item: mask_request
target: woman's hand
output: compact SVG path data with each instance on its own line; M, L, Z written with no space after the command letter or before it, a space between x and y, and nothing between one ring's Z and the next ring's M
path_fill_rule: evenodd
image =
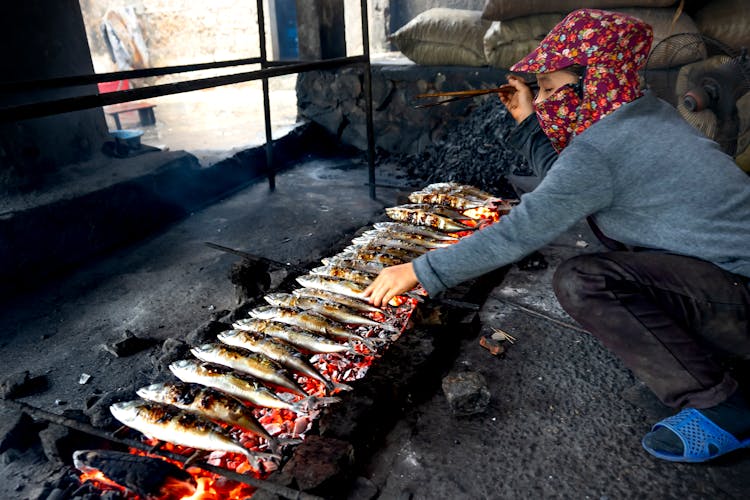
M399 295L410 290L416 286L418 282L412 263L407 263L386 268L382 270L374 281L365 290L364 294L374 306L379 307L388 303L394 296Z
M508 81L511 86L515 88L516 92L499 92L498 95L501 101L509 111L514 119L519 124L529 116L535 112L533 103L534 97L530 87L520 78L514 75L508 75Z

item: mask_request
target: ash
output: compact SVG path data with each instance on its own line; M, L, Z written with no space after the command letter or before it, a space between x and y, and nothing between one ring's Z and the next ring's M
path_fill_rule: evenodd
M530 171L525 160L509 143L508 138L515 125L514 120L497 98L487 97L463 120L457 121L449 126L441 139L426 148L423 152L416 154L380 154L379 163L391 162L399 164L411 180L420 180L419 185L435 182L452 181L472 185L502 197L517 197L507 180L507 174L525 174Z

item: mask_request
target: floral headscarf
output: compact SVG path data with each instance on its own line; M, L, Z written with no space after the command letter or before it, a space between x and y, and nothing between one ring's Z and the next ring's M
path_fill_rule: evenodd
M547 73L575 65L585 66L581 92L577 92L572 86L565 86L536 107L540 124L558 152L566 147L570 139L622 105L641 96L638 71L644 64L649 53L653 37L651 27L639 19L619 13L593 9L581 9L571 13L552 29L533 52L509 69L514 72L527 73Z

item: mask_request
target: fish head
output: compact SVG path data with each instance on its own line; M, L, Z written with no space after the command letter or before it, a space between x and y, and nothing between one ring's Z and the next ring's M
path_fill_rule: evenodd
M110 405L110 411L117 420L126 425L130 422L132 422L137 419L140 412L145 402L141 400L134 400L130 401L118 402Z
M215 351L217 349L217 345L212 343L206 343L199 346L191 348L192 353L197 356L202 353L207 353Z
M169 389L165 383L156 383L143 387L139 388L136 392L138 396L144 399L152 401L160 401L164 399L164 395L168 393Z
M271 319L276 316L277 308L273 306L267 305L269 306L260 306L253 309L249 313L252 318L263 319Z
M188 372L189 371L193 371L197 369L199 361L191 359L184 359L175 361L169 365L169 369L175 374Z
M218 340L225 342L226 340L230 340L239 338L243 338L243 340L247 340L247 342L251 342L255 340L255 337L251 335L246 335L246 332L239 330L234 329L221 332L217 336Z
M279 307L284 305L293 302L293 295L286 293L271 293L264 296L264 299L272 306Z

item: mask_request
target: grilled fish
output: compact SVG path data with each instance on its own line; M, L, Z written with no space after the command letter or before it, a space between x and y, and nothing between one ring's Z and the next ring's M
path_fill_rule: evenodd
M324 300L341 304L356 310L362 313L376 313L383 314L387 316L393 316L388 311L374 306L365 300L339 294L322 289L314 288L300 288L292 291L292 294L297 297L306 297L319 298Z
M353 239L352 243L356 245L373 245L389 249L396 249L400 251L406 250L418 256L423 254L431 249L418 243L411 242L386 235L379 235L377 236L361 236Z
M431 249L445 247L458 242L458 239L446 240L437 239L417 234L401 232L387 229L383 230L374 229L363 233L362 237L375 238L381 238L401 240L419 246Z
M406 204L393 207L389 209L423 210L430 213L451 219L455 221L469 218L467 216L455 210L438 205L433 205L425 203L420 203L418 204Z
M324 383L329 393L337 389L346 390L352 390L350 386L331 381L318 371L312 363L293 347L281 341L261 335L255 335L248 332L237 330L230 330L218 334L218 339L225 344L243 348L257 353L261 353L279 363L306 376Z
M238 399L215 389L201 385L181 382L168 382L153 384L136 390L138 396L146 400L171 405L183 410L204 415L210 419L224 422L254 433L263 438L268 444L270 449L278 454L279 449L279 442L273 436L268 433L249 408Z
M320 266L311 270L310 273L315 275L328 276L342 279L362 284L367 286L374 280L377 275L375 274L358 271L343 267L331 266Z
M482 207L486 204L479 199L466 196L462 196L455 194L433 192L417 191L410 194L408 198L412 203L419 204L425 204L445 206L453 209L462 211Z
M250 315L255 318L275 321L299 327L311 331L348 341L355 341L364 345L371 351L375 351L375 345L382 342L382 339L370 338L363 337L354 333L343 324L329 319L324 316L308 311L268 306L261 306L250 311Z
M171 406L153 402L140 400L116 403L110 406L110 410L113 416L123 424L134 429L151 438L197 449L213 451L223 451L243 454L249 461L254 462L261 458L268 458L269 454L259 454L245 448L222 427L199 415L183 411Z
M304 287L320 289L362 300L366 300L363 294L367 286L336 278L309 274L295 278L297 282Z
M185 382L201 384L227 393L257 406L280 409L286 409L298 413L308 413L308 408L301 402L288 402L281 399L269 389L258 381L246 375L241 374L222 366L195 360L178 360L169 365L169 369L176 377Z
M369 326L381 328L396 333L400 333L399 329L391 325L375 321L362 315L361 311L337 302L333 302L319 297L299 297L292 294L276 293L264 296L265 300L271 305L277 307L295 308L305 310L309 310L343 323Z
M440 240L455 241L454 237L443 232L426 227L413 225L406 223L385 221L387 222L377 222L372 226L377 230L384 230L408 234L418 235Z
M412 209L400 207L392 207L386 209L386 214L392 219L417 225L431 227L446 232L455 232L460 231L473 230L474 228L456 221L450 218L439 215L420 209Z
M368 253L377 255L380 254L385 254L390 255L404 262L408 262L418 257L424 253L423 249L416 250L410 249L400 248L393 246L389 246L377 241L373 241L365 243L355 243L345 248L343 252L362 253L366 254Z
M346 254L344 257L340 256L329 257L321 259L321 261L324 265L351 269L368 273L377 274L388 266L379 262L371 261L366 261L359 259L354 259L346 258Z
M433 183L421 189L420 191L426 193L443 193L457 195L461 195L469 197L473 197L484 201L497 199L495 196L487 192L481 190L473 186L455 183L456 182L445 182L441 183Z
M363 250L359 248L350 248L349 250L336 255L332 258L337 259L341 259L358 260L367 263L374 263L386 266L387 267L408 262L413 259L409 257L400 257L385 253L380 253L367 250ZM323 261L324 265L326 262L324 259Z
M216 343L208 343L191 349L192 354L202 361L218 364L252 376L260 380L283 388L304 397L309 395L280 365L262 354L252 352L247 350Z
M252 318L238 320L233 325L233 329L264 334L284 341L307 351L317 353L340 353L348 351L355 352L352 347L335 341L327 337L316 335L306 330L286 324L273 321L269 321Z

